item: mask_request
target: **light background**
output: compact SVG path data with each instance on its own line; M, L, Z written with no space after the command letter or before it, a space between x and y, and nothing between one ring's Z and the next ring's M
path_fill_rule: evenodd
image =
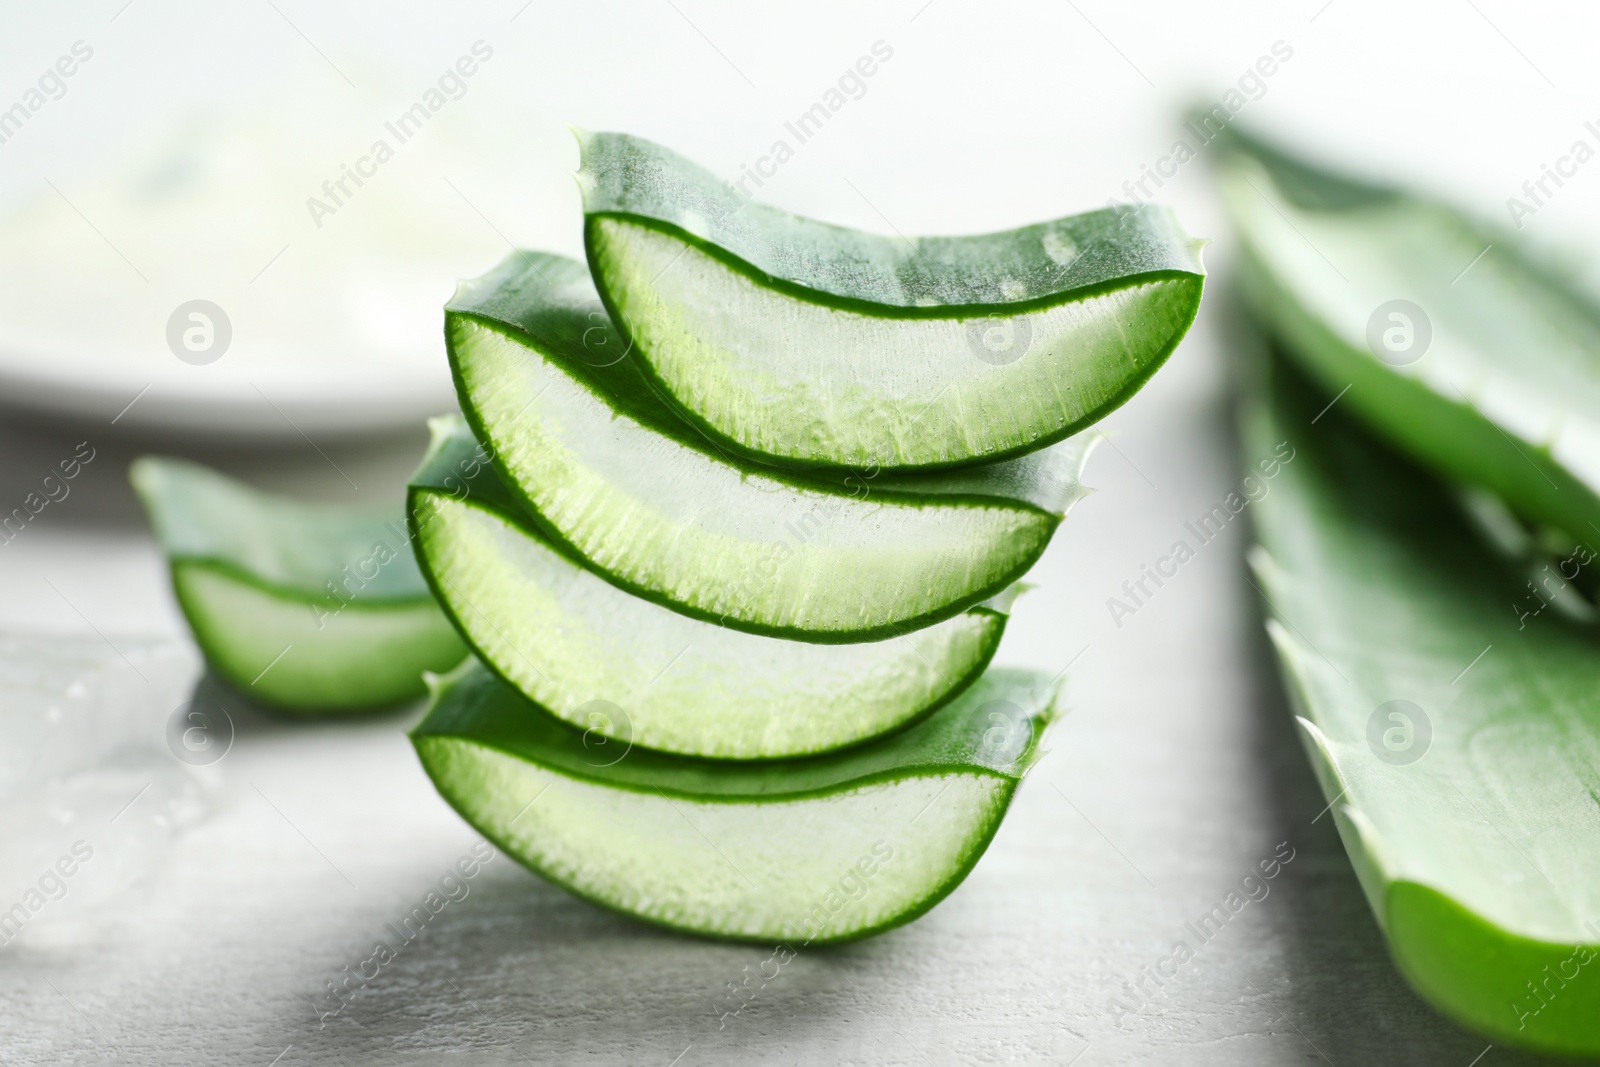
M418 772L395 722L295 730L248 718L220 774L214 817L179 840L166 864L74 942L0 950L0 1050L12 1061L125 1063L436 1062L447 1049L465 1062L1078 1062L1084 1064L1471 1063L1486 1045L1436 1017L1397 978L1355 882L1286 719L1239 557L1246 537L1236 525L1119 629L1104 602L1233 486L1235 470L1214 285L1195 331L1148 389L1106 423L1116 434L1089 467L1098 492L1067 521L1020 606L1001 659L1070 672L1071 708L985 861L951 899L911 927L857 947L803 955L726 1030L718 1030L709 1003L767 953L658 934L573 901L504 863L334 1027L317 1029L312 998L472 840ZM304 139L282 180L261 181L253 240L205 242L195 257L160 247L160 234L118 236L124 252L237 287L287 243L267 277L293 280L363 251L351 233L399 203L450 246L437 297L515 242L577 255L581 250L570 124L654 137L732 177L880 39L895 56L761 191L766 200L838 223L903 234L992 230L1099 206L1170 147L1183 105L1215 100L1280 39L1295 51L1240 116L1331 162L1435 190L1503 225L1507 199L1600 117L1593 7L1504 3L1018 4L964 0L771 8L681 0L619 4L315 5L292 0L191 4L116 1L7 13L0 48L0 107L80 38L96 55L0 154L0 206L93 186L170 134L196 105L226 117L270 105ZM22 499L42 470L87 434L103 448L72 494L0 551L0 622L12 630L181 634L161 565L123 481L128 457L151 446L181 451L270 484L339 500L395 493L422 445L419 431L369 440L320 439L330 464L292 435L271 446L124 434L91 419L65 425L7 413L0 424L0 506ZM345 212L314 229L302 201L371 140L373 115L397 113L479 38L496 54L423 136L451 143L397 158ZM1299 851L1273 888L1142 1011L1119 1017L1107 1001L1250 868L1286 839ZM1526 236L1580 262L1600 227L1600 163L1592 163L1528 223ZM1225 274L1229 250L1201 160L1161 190L1193 233L1218 237L1207 262ZM112 278L124 266L104 247L85 274ZM236 363L265 360L241 332ZM164 295L145 308L158 325L174 303ZM1481 1067L1525 1061L1493 1048Z

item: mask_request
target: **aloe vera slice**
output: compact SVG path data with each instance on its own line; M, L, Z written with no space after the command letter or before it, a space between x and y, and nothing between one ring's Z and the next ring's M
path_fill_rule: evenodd
M479 447L461 418L432 419L433 445L411 482L410 513L418 558L441 604L477 654L500 676L561 719L619 741L682 754L737 759L789 757L833 750L892 730L936 707L972 682L985 668L1002 636L1013 591L943 622L884 641L847 645L817 645L745 633L697 620L631 595L602 580L563 553L531 526L490 467L478 459Z
M1600 803L1600 664L1593 631L1550 612L1525 620L1514 606L1530 598L1518 570L1474 536L1447 489L1374 442L1336 409L1311 426L1326 401L1302 381L1281 380L1270 399L1259 397L1246 422L1246 455L1267 456L1285 439L1295 449L1266 498L1254 505L1261 545L1251 559L1274 617L1269 625L1318 777L1353 864L1401 971L1439 1010L1500 1043L1569 1054L1600 1055Z
M423 672L445 670L458 663L467 651L434 600L414 560L401 515L303 502L265 493L194 463L147 456L134 461L129 474L146 507L157 539L168 556L176 598L208 663L225 679L254 698L288 711L352 711L379 708L424 694Z
M619 133L580 135L587 256L608 306L635 344L654 378L698 426L732 450L781 464L930 469L1014 456L1066 437L1090 425L1131 397L1176 347L1196 314L1204 276L1198 249L1166 208L1106 209L1000 233L960 237L890 238L823 224L753 202L703 169L655 144Z
M1600 523L1600 310L1519 250L1515 237L1477 224L1441 203L1329 174L1232 131L1220 139L1224 198L1244 246L1246 289L1258 314L1312 376L1382 435L1449 478L1490 489L1523 516L1587 538Z
M664 407L610 325L583 264L549 254L515 253L486 277L464 283L447 307L446 338L462 408L484 450L539 530L615 585L686 614L748 632L815 642L851 643L892 636L954 616L1006 589L1038 559L1066 509L1086 492L1077 481L1092 441L1085 435L1015 460L937 476L897 475L874 469L819 477L762 469L727 456Z
M439 683L430 713L411 735L424 767L445 799L473 826L535 872L582 897L656 924L723 938L817 942L849 940L902 924L931 908L962 880L987 847L1037 749L1039 735L1052 716L1053 696L1048 678L1032 672L991 670L956 700L902 733L840 754L778 763L729 764L632 749L623 758L529 702L473 660Z

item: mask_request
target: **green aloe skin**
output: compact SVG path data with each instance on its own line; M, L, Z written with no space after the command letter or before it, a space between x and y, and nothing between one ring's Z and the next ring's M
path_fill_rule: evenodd
M1054 685L1034 672L991 670L955 700L907 730L848 751L794 761L728 764L626 748L557 720L472 660L438 683L432 708L411 735L420 759L442 795L474 827L533 871L580 896L647 922L708 936L761 942L825 943L865 937L909 921L933 907L959 884L988 847L1054 713Z
M587 256L607 307L624 328L650 379L692 423L722 447L760 462L799 467L951 468L1019 455L1077 433L1129 399L1164 362L1194 319L1204 281L1198 243L1185 235L1168 209L1102 210L1005 232L967 237L885 237L816 222L747 199L703 169L651 142L620 133L580 134Z
M467 651L431 595L413 557L400 510L362 510L303 502L261 492L202 466L173 459L142 457L134 462L129 475L147 510L157 539L169 559L175 596L210 667L235 687L263 703L291 713L357 712L384 708L424 695L423 672L445 670L460 662Z
M1600 1055L1600 663L1593 629L1552 611L1530 619L1515 608L1527 595L1521 568L1478 537L1451 490L1374 440L1339 405L1317 417L1330 400L1281 363L1249 395L1244 418L1245 456L1268 455L1285 440L1295 452L1254 512L1260 543L1251 560L1272 616L1269 626L1309 753L1344 843L1401 972L1441 1012L1503 1044L1570 1055Z

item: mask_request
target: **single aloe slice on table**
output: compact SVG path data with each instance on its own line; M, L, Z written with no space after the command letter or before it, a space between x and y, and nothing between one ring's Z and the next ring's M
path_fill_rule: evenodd
M581 135L586 248L598 285L654 377L696 424L731 449L779 464L922 469L957 466L1020 454L1082 430L1129 398L1171 353L1194 318L1204 278L1198 248L1165 208L1102 210L1001 233L964 237L889 238L824 224L751 201L706 171L659 146L625 134Z
M1324 172L1231 130L1220 140L1222 192L1243 244L1246 289L1257 312L1311 376L1379 433L1451 479L1489 489L1525 517L1587 539L1600 525L1600 310L1520 250L1514 237L1473 222L1443 204Z
M496 673L560 718L616 740L683 754L736 759L787 757L831 750L873 737L910 721L956 694L982 672L1000 641L1012 593L929 627L883 641L848 645L802 643L736 631L685 616L617 588L585 569L532 527L459 417L433 420L434 443L411 484L410 513L418 558L440 602L472 646Z
M1600 1055L1600 803L1600 654L1593 630L1551 612L1526 620L1514 606L1527 597L1520 573L1474 536L1448 489L1370 439L1336 408L1310 425L1327 400L1281 369L1270 396L1256 395L1245 422L1246 455L1268 455L1284 440L1295 449L1267 497L1254 505L1260 542L1252 560L1272 612L1271 631L1313 764L1359 878L1402 972L1438 1009L1498 1042L1566 1054Z
M817 476L763 469L729 456L675 416L659 398L603 312L584 266L551 254L515 253L484 278L464 283L447 307L446 337L462 409L501 477L539 530L613 584L688 615L744 631L805 641L847 643L893 636L958 615L1011 585L1039 558L1066 509L1085 493L1078 479L1092 441L1086 434L1021 458L943 475L898 475L875 468Z
M440 683L430 714L411 734L424 767L446 800L473 826L534 871L581 896L653 923L722 938L819 943L861 937L908 921L932 907L960 882L989 845L1053 712L1050 680L1030 672L991 670L956 700L908 730L845 753L781 763L735 764L669 756L636 748L622 753L543 712L473 661Z
M207 661L223 678L262 702L293 711L350 711L381 707L423 695L423 672L449 669L461 660L467 650L435 603L413 557L399 509L368 510L309 503L264 493L199 465L167 458L143 457L133 463L129 474L147 509L156 537L170 561L175 596Z

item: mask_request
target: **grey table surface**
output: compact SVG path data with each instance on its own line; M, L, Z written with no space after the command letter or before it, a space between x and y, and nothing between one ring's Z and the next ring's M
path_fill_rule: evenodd
M1242 569L1247 522L1237 520L1120 626L1105 602L1232 488L1236 466L1224 370L1209 306L1191 338L1146 391L1110 419L1087 479L1099 489L1069 517L1019 606L1000 661L1069 669L1069 708L981 864L947 900L913 924L859 944L800 952L735 1015L725 1017L727 988L771 951L668 934L579 902L499 856L336 1016L327 1017L326 984L365 959L476 839L433 792L402 732L417 712L352 723L294 724L237 707L234 747L198 783L209 811L173 837L144 874L52 936L24 937L0 950L0 1058L9 1063L250 1064L462 1062L640 1064L782 1063L1415 1064L1492 1067L1533 1061L1459 1029L1426 1006L1396 973L1300 750ZM126 460L148 442L8 419L0 493L20 498L41 468L88 433L101 447L73 494L0 550L0 621L10 630L76 632L108 647L144 633L183 637L158 558L123 479ZM421 447L420 438L328 448L195 453L261 482L340 492L333 462L366 492L394 491ZM1289 848L1294 854L1268 889L1159 984L1152 969L1262 860ZM142 799L114 823L111 805L60 831L109 842L140 825Z

